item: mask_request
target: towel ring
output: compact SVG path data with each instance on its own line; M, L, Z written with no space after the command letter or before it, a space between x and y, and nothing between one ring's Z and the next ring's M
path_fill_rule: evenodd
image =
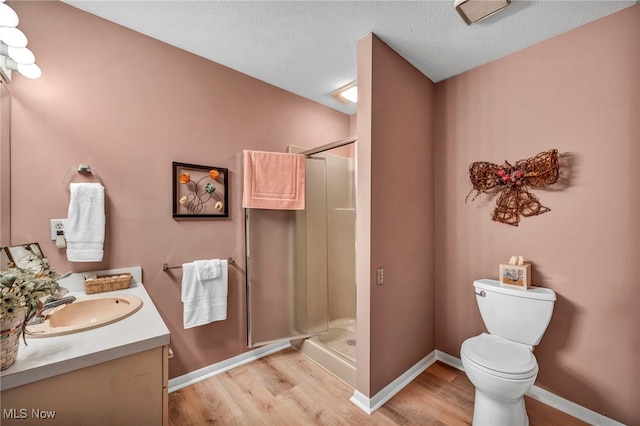
M104 186L103 182L100 177L97 170L95 169L92 170L90 166L86 164L81 164L77 166L77 168L73 166L68 169L62 181L63 186L68 190L70 190L70 184L72 177L72 173L75 171L82 174L89 174L93 175L97 182Z

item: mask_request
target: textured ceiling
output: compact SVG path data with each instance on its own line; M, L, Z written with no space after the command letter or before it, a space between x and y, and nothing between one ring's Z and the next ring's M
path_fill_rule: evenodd
M355 113L355 106L342 104L328 95L335 89L356 79L356 42L372 31L433 81L437 82L463 72L633 5L638 1L526 1L516 0L505 10L477 24L467 26L454 9L451 1L189 1L174 0L154 1L122 1L64 0L70 5L221 64L281 88L349 114Z

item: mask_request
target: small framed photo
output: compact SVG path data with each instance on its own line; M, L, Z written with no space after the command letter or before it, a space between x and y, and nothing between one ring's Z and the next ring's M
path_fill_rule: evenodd
M228 218L228 169L219 167L173 162L173 218Z
M23 269L30 269L36 272L41 271L47 262L38 243L30 243L21 245L6 247L4 248L9 260L9 267L14 266Z
M500 282L502 286L513 287L526 290L530 287L531 277L531 263L525 263L521 265L500 264Z

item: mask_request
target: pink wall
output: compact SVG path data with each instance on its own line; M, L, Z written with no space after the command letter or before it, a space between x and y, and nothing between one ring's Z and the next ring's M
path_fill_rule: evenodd
M356 390L366 396L372 396L376 392L371 390L371 380L372 366L370 360L371 332L371 280L373 276L371 262L371 215L372 207L371 200L372 188L371 184L372 166L371 158L372 150L372 69L373 61L372 52L374 35L369 34L357 42L357 66L358 96L357 113L352 122L356 126L358 138L356 146L356 228L355 232L356 246L355 252L356 296L356 358L357 362L356 377Z
M497 278L499 264L513 255L522 255L533 262L533 284L554 289L559 294L551 322L535 354L541 367L536 385L628 425L640 423L638 399L640 378L640 297L636 268L640 253L640 194L637 175L640 152L640 5L623 11L437 84L436 147L436 348L458 357L462 340L484 331L472 287L474 278ZM464 199L471 188L467 171L471 161L512 162L555 147L565 155L564 179L547 190L532 190L551 211L538 217L524 218L516 228L489 220L496 200L486 195L465 205Z
M20 28L26 33L44 74L37 80L27 80L16 74L10 86L12 97L12 244L39 241L52 264L61 270L81 271L139 265L143 266L144 283L171 332L171 344L176 356L169 365L172 378L246 351L244 275L237 270L230 270L228 320L183 331L180 295L180 269L170 274L161 271L163 261L175 265L195 259L231 256L244 266L244 232L241 202L241 149L284 151L287 145L319 146L349 136L349 116L340 113L214 63L58 2L11 2L21 19ZM106 257L102 263L70 264L49 238L49 219L66 217L69 196L60 182L69 167L84 162L99 170L107 193ZM171 161L218 166L230 169L230 219L208 220L172 220Z
M359 95L368 92L358 104L358 174L361 164L360 150L365 144L370 151L370 279L364 282L359 281L359 292L368 282L369 302L370 337L369 396L375 394L435 349L434 285L434 177L433 173L434 97L434 84L376 36L369 35L358 43L358 69ZM376 285L376 272L377 267L384 267L384 285ZM360 358L358 358L358 384L361 384ZM358 313L358 327L362 324ZM358 298L358 311L362 307ZM360 204L357 217L361 215Z

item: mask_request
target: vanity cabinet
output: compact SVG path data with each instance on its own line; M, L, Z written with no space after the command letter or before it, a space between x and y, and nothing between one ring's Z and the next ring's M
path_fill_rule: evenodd
M49 425L168 425L168 346L164 345L137 353L9 389L1 392L2 417L1 421L2 425L45 423Z

